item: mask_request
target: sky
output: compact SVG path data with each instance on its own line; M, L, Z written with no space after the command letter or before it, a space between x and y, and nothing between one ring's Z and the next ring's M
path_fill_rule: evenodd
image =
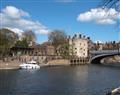
M105 42L108 41L114 41L112 40L119 41L120 39L120 30L117 26L117 21L119 21L120 19L120 12L117 11L113 8L109 9L101 7L101 0L1 0L0 4L1 4L0 18L1 26L0 28L7 28L17 33L21 36L22 32L29 30L30 30L34 31L37 37L37 41L38 43L42 43L48 40L48 34L52 31L57 29L58 30L62 30L66 32L66 34L72 36L79 33L86 36L91 38L94 42L97 41Z

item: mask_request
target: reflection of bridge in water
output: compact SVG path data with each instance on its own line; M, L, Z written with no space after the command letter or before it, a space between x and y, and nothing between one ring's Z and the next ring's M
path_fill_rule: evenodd
M92 56L90 62L93 64L100 64L100 62L103 58L112 56L116 55L120 55L120 54L119 50L101 50L97 51L92 51L90 52Z

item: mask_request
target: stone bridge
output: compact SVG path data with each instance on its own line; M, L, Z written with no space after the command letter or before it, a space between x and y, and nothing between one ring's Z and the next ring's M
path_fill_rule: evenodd
M90 52L92 56L90 62L93 64L100 64L102 59L106 57L108 57L116 55L120 55L120 52L117 50L102 50L98 51L92 51Z

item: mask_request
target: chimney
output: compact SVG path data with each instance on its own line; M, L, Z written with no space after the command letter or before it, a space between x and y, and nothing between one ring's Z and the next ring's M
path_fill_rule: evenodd
M81 38L81 34L79 34L79 38Z
M75 33L74 37L77 38L77 35Z
M70 35L69 34L68 39L71 39Z
M88 40L90 40L90 37L87 37Z
M84 36L83 34L83 38L86 38L85 34Z

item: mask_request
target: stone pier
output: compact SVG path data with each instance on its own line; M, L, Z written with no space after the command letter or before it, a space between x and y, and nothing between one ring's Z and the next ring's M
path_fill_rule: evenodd
M74 59L70 59L70 64L73 65L83 65L91 63L90 62L89 58L72 58Z

